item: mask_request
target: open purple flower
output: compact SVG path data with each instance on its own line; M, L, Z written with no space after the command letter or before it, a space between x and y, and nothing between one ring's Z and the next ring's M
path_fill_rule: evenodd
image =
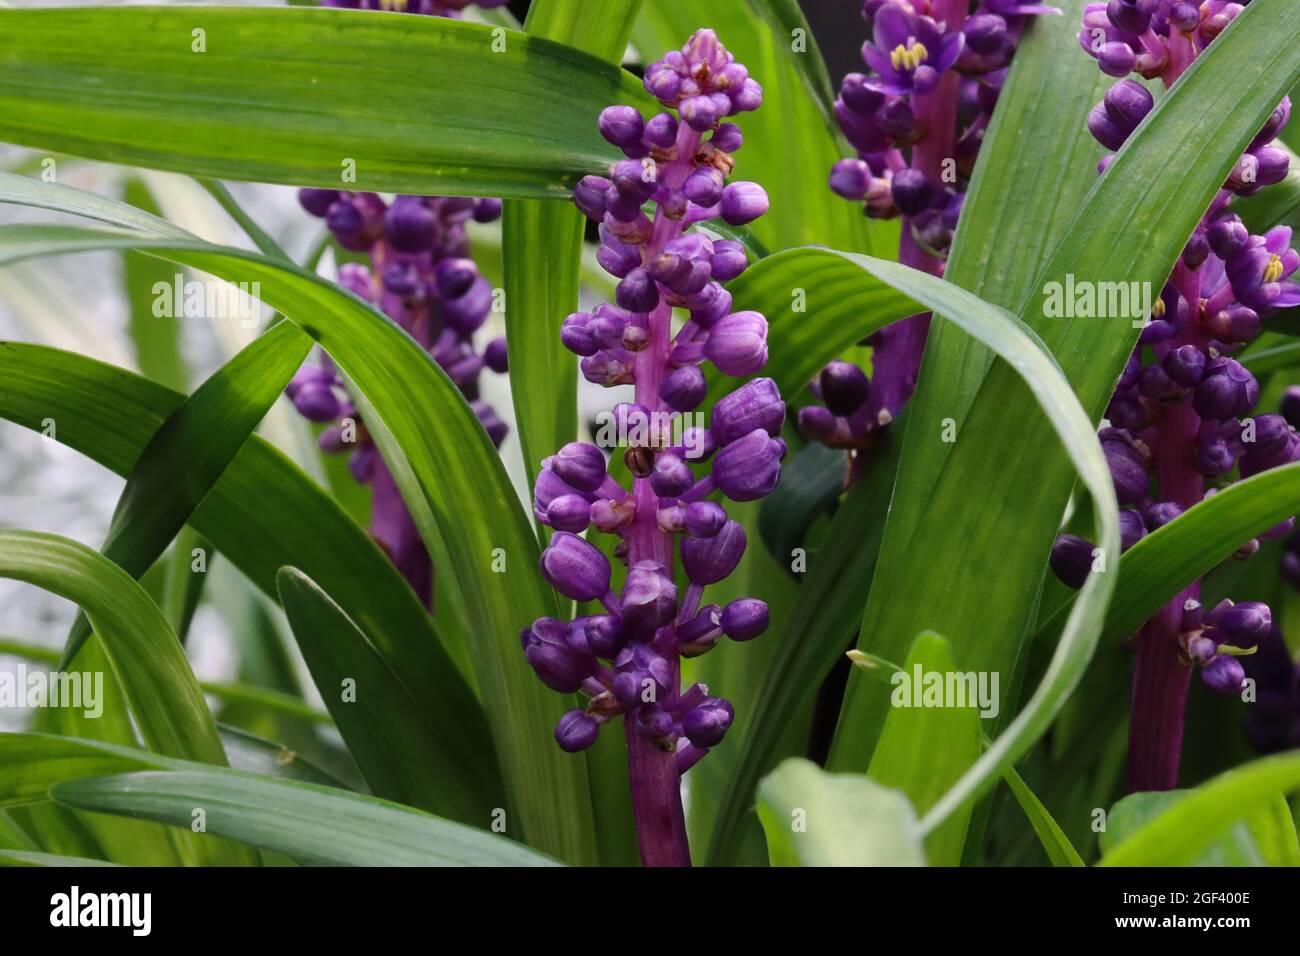
M878 86L884 93L895 94L926 93L937 85L940 75L953 66L961 54L965 40L964 34L958 30L944 33L931 18L909 13L891 4L882 7L875 13L873 40L864 44L862 54L865 61L879 76Z

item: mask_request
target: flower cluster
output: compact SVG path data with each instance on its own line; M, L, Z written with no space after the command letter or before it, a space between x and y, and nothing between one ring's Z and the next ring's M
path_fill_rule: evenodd
M844 198L863 204L866 215L876 218L903 217L900 262L941 276L979 149L1020 36L1030 15L1060 12L1051 7L1014 0L983 0L972 14L968 0L866 0L863 14L873 34L861 50L869 73L848 73L841 85L834 109L842 131L859 155L838 161L830 172L830 189ZM849 449L856 469L858 449L869 447L874 433L895 419L914 390L930 317L923 314L885 328L871 337L874 382L852 363L837 361L826 367L812 383L812 394L823 403L800 409L798 424L803 435L832 447Z
M479 398L478 377L484 366L499 374L508 370L505 338L493 339L480 354L473 339L493 308L493 290L471 259L466 221L491 222L500 216L501 200L397 195L390 203L373 193L310 188L299 190L299 201L307 212L324 220L338 245L351 252L368 254L370 266L352 262L340 266L338 281L342 286L377 307L421 343L464 394L494 443L499 446L508 429L490 406ZM432 602L432 571L427 552L392 477L355 408L340 374L325 355L318 365L303 366L285 391L299 412L313 422L332 423L319 434L319 448L329 453L350 452L348 466L356 481L372 484L371 533L427 606ZM326 5L457 17L469 0L406 2L399 0L326 0ZM477 0L479 7L501 6L502 0Z
M1285 98L1247 149L1194 232L1154 305L1110 402L1100 437L1120 504L1123 545L1125 550L1231 480L1300 460L1300 438L1283 414L1252 415L1260 390L1252 373L1233 357L1261 332L1261 321L1280 308L1300 304L1300 284L1287 280L1300 266L1300 255L1290 247L1292 231L1284 226L1253 236L1230 208L1233 195L1247 195L1286 176L1287 154L1270 145L1289 119L1291 103ZM1112 0L1088 6L1079 40L1107 74L1122 77L1088 116L1088 128L1105 148L1118 151L1154 106L1153 95L1127 72L1172 83L1242 8L1238 3L1206 2L1200 5L1164 0ZM1220 693L1238 693L1246 676L1238 656L1268 635L1272 624L1270 608L1257 602L1225 603L1203 614L1196 582L1153 624L1155 636L1172 641L1184 663L1199 666L1204 683ZM1052 567L1067 584L1080 586L1092 565L1092 545L1076 536L1063 535L1053 548ZM1294 517L1261 536L1285 536L1295 524ZM1254 539L1236 553L1243 559L1259 549ZM1115 157L1108 154L1098 167L1103 172Z
M576 752L594 743L601 725L624 713L630 735L675 755L679 774L720 741L733 720L732 706L699 683L679 693L679 659L706 653L724 635L743 642L766 629L769 609L757 598L701 606L703 590L732 573L746 548L745 532L711 496L717 492L734 501L755 501L775 489L786 447L779 436L786 409L772 379L755 378L715 404L709 427L673 428L706 398L705 359L727 375L751 376L767 362L766 320L754 311L732 311L732 298L722 284L747 268L742 245L684 229L717 217L733 224L747 223L767 211L767 196L755 182L726 182L742 140L741 130L725 118L758 107L763 90L706 28L645 71L644 85L667 109L647 119L630 106L611 106L600 114L599 131L627 157L612 165L608 177L587 176L575 186L574 203L599 225L601 265L619 279L615 303L566 317L560 335L589 381L605 386L634 384L634 401L617 405L612 414L634 484L630 493L609 474L604 452L594 444L573 442L545 460L536 482L534 505L538 520L556 530L541 558L542 573L561 594L578 602L601 602L605 611L565 622L544 617L520 632L527 659L546 686L566 694L581 690L592 697L587 707L564 714L555 735L563 749ZM611 563L600 549L577 535L590 527L620 537L613 554L628 566L621 594L613 592ZM673 571L678 542L688 585L680 595ZM674 307L687 314L675 334L672 330Z

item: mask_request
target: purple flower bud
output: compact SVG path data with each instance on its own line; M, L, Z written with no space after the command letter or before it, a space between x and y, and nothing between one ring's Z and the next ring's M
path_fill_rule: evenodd
M1207 230L1207 239L1214 254L1225 261L1234 258L1244 250L1251 235L1239 218L1234 215L1217 219Z
M844 77L839 92L840 98L846 107L854 113L863 116L874 114L885 103L886 95L869 77L861 73L850 73Z
M386 292L404 299L419 299L424 295L425 287L417 267L413 262L394 260L388 264L383 273L382 283Z
M1152 15L1158 5L1158 0L1110 0L1105 10L1110 21L1118 30L1136 35L1144 34L1150 25Z
M577 601L590 601L600 599L609 589L611 570L608 559L594 546L573 534L565 532L557 532L553 537L549 546L542 554L540 564L542 572L550 584L563 595Z
M575 205L589 220L600 221L606 213L606 205L605 196L612 183L601 176L589 175L582 178L575 187L573 196Z
M1174 501L1162 501L1150 505L1145 512L1145 517L1148 528L1153 532L1179 517L1183 512L1183 508Z
M617 105L608 107L600 113L598 124L598 128L602 136L613 145L622 149L627 149L640 146L645 126L643 117L634 107Z
M1231 344L1249 342L1259 335L1261 328L1261 320L1257 312L1245 306L1235 305L1206 317L1205 324L1220 341Z
M619 284L616 290L616 300L619 306L633 313L647 313L655 309L659 304L660 296L654 281L646 269L638 267L627 274Z
M1189 270L1199 269L1209 256L1210 250L1208 242L1203 234L1198 230L1189 240L1182 254L1182 260Z
M1216 656L1201 669L1202 680L1214 692L1227 695L1236 694L1241 691L1245 678L1244 668L1236 657L1222 654Z
M1211 636L1219 643L1245 648L1252 647L1269 634L1272 627L1272 613L1268 605L1257 601L1247 601L1234 604L1226 602L1227 606L1219 605L1207 617L1207 623L1212 629Z
M354 480L362 484L368 483L373 477L374 469L378 454L376 447L373 443L366 443L357 448L348 458L348 469Z
M785 417L785 405L773 380L769 378L757 378L720 399L714 407L711 423L711 431L718 444L725 445L745 436L756 429L761 429L773 437L778 437Z
M643 143L650 148L661 149L669 149L675 142L678 131L678 124L676 119L671 113L661 112L652 117L645 125L643 135Z
M724 189L720 203L720 214L725 221L732 225L741 225L751 222L767 212L770 203L765 191L758 183L743 181L729 184Z
M963 28L966 46L974 52L982 56L987 56L997 53L1007 41L1007 23L1002 17L995 14L979 14L968 18Z
M715 149L729 154L737 151L742 147L744 140L740 127L733 123L723 123L714 131L709 141Z
M612 689L620 704L629 711L635 711L643 705L664 696L673 679L673 664L646 644L634 643L624 648L615 661L616 674Z
M571 442L562 447L550 461L550 469L567 484L581 492L593 492L602 484L606 476L606 463L604 455L597 446L582 442Z
M1061 534L1055 541L1049 559L1049 565L1060 580L1068 586L1075 588L1082 587L1091 570L1093 561L1093 545L1085 539L1072 534Z
M1121 534L1121 551L1125 551L1142 539L1147 532L1142 515L1136 510L1124 509L1119 512L1119 523Z
M686 533L693 538L710 538L716 536L726 524L728 519L724 508L715 502L701 501L689 503L686 507L684 516Z
M433 247L437 229L437 221L434 214L419 197L399 196L385 212L383 220L384 229L389 241L394 248L402 252L415 253L427 251Z
M853 201L861 201L866 197L872 182L872 176L868 164L860 159L846 158L838 161L832 168L829 179L829 184L832 191L843 198Z
M671 622L678 609L678 601L676 585L663 566L653 561L638 561L629 568L621 597L621 607L624 627L633 638L647 637L658 628Z
M903 168L894 173L891 179L891 191L894 203L904 215L916 216L930 207L937 195L934 187L924 173L910 168Z
M694 482L693 474L690 468L675 455L665 452L657 455L650 479L655 494L663 498L676 498L682 495Z
M1300 386L1291 386L1285 391L1281 400L1280 409L1281 413L1293 427L1300 428Z
M851 363L842 361L833 361L822 370L818 379L822 399L828 409L837 416L847 416L852 414L864 405L868 399L870 386L869 380L859 367Z
M1104 44L1098 54L1098 63L1103 73L1113 77L1123 77L1128 75L1136 66L1137 54L1130 45L1124 42L1113 41Z
M566 640L567 626L554 618L544 617L538 619L528 628L521 629L520 638L528 663L546 686L560 693L572 693L577 691L585 680L596 672L597 663L593 654L572 647Z
M588 527L591 504L581 495L563 495L552 500L546 511L547 523L556 530L574 533L580 533Z
M785 442L770 437L761 427L730 443L719 452L713 467L712 476L717 486L726 496L735 501L749 501L764 497L774 490L780 478L780 461L786 450Z
M730 313L733 301L732 296L718 282L711 282L699 293L686 297L686 305L690 310L691 319L704 328L710 327L720 319Z
M724 738L734 718L734 709L729 702L721 698L709 697L701 704L683 714L681 720L683 733L696 747L707 748L718 745Z
M720 201L724 190L724 180L721 172L712 167L701 167L696 169L688 176L683 184L682 189L688 199L702 207L712 207Z
M1180 347L1167 354L1162 363L1162 368L1172 381L1183 388L1193 388L1200 382L1204 374L1207 361L1204 353L1198 347L1189 344Z
M592 316L586 313L574 313L565 318L561 326L560 335L562 343L571 351L580 356L592 356L599 350L592 338L588 326Z
M438 261L434 266L434 276L435 286L440 296L449 299L459 298L468 292L479 275L477 267L471 259L451 257Z
M1221 357L1209 362L1205 376L1196 388L1193 397L1193 408L1203 418L1223 421L1248 411L1258 398L1258 386L1250 372L1232 358Z
M1231 471L1236 463L1236 457L1222 437L1212 433L1198 439L1194 459L1194 466L1199 473L1212 477L1225 474Z
M487 367L497 374L505 374L508 370L508 349L506 339L502 337L497 337L489 342L484 350L484 360Z
M691 620L678 626L677 633L679 654L685 657L698 657L714 647L722 633L720 627L721 609L716 603L702 607Z
M472 217L474 221L480 223L490 223L500 218L502 211L502 202L499 198L487 197L476 198Z
M752 311L741 311L723 317L712 326L704 348L705 354L723 373L735 376L745 376L759 371L767 361L768 350L766 341L767 321L760 313Z
M1127 79L1113 85L1104 96L1103 105L1108 115L1130 134L1144 120L1154 106L1153 96L1142 84L1134 80Z
M707 383L703 372L696 365L686 365L672 370L661 382L659 396L670 409L679 412L687 412L696 408L704 398L707 392Z
M1286 449L1292 433L1290 425L1281 414L1266 414L1254 417L1254 432L1252 441L1243 441L1246 458L1261 460L1273 457Z
M478 276L466 293L458 298L443 301L443 314L448 323L463 335L470 335L480 327L486 319L492 308L493 289L484 277Z
M733 240L718 240L713 243L713 254L710 259L711 274L714 279L722 282L729 281L743 273L748 265L747 257L743 246L740 242Z
M1161 365L1155 364L1143 368L1139 378L1139 390L1141 394L1155 401L1171 401L1179 398L1186 393L1168 374Z
M682 564L690 580L701 585L713 584L725 578L737 567L746 547L746 537L742 526L733 521L728 521L716 535L706 538L685 538L681 544Z
M721 627L730 639L741 642L750 640L767 630L769 622L769 608L762 600L751 598L742 598L733 601L724 609L721 620Z
M575 649L588 651L598 657L613 660L626 645L627 639L623 631L621 619L609 614L599 614L575 618L568 626L566 640Z
M331 206L340 198L341 194L336 190L329 189L303 188L298 191L298 200L303 209L317 218L322 218L326 216Z
M1111 471L1117 498L1122 505L1140 501L1149 494L1149 480L1145 464L1140 455L1126 442L1115 440L1109 440L1102 443L1104 453Z
M341 406L337 397L328 385L315 382L310 382L299 387L293 392L291 400L299 413L309 420L315 422L323 422L332 421L339 416Z
M555 730L555 739L562 750L571 753L577 753L589 747L596 741L599 731L599 725L581 709L567 711L560 719Z
M351 199L344 195L329 206L326 216L326 225L340 243L346 248L357 251L365 246L363 234L366 228L366 223L361 211Z

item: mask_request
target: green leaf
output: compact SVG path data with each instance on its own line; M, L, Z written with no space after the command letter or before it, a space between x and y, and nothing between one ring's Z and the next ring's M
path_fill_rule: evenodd
M218 730L231 768L245 772L306 782L342 789L347 789L342 783L304 759L298 754L284 745L230 726L218 723Z
M0 576L23 581L66 598L83 608L101 639L148 747L162 754L224 766L225 755L200 689L182 649L155 605L127 572L92 550L71 540L37 532L0 530Z
M542 459L576 437L577 358L560 342L559 327L565 316L577 310L582 245L586 219L571 203L513 200L503 204L502 239L506 297L506 331L511 373L510 384L526 473L531 488ZM530 5L524 29L532 36L560 42L617 66L627 45L642 0L590 0L579 17L568 0L538 0ZM588 117L588 125L594 130L600 110L612 102L599 105Z
M945 680L948 674L959 672L948 644L941 636L928 632L916 637L901 672L909 683L910 703L891 708L867 774L878 783L904 794L918 813L925 813L955 783L980 754L980 717L976 699L961 708L946 700L939 707L915 706L924 691L924 678L933 673ZM971 807L966 805L925 836L927 858L931 865L959 866ZM904 687L895 675L895 694Z
M915 813L904 795L857 774L828 774L810 761L792 757L763 779L758 789L758 813L767 838L772 866L922 866L926 864L920 829Z
M1021 807L1038 837L1053 866L1060 867L1084 867L1085 863L1047 809L1019 775L1013 767L1003 771L1003 777L1012 793Z
M288 256L278 242L262 229L234 198L224 184L218 180L200 178L198 182L239 226L245 234L263 254L269 257L289 260Z
M176 268L164 262L138 253L128 253L123 256L123 282L129 310L128 328L138 367L145 376L171 388L188 390L188 372L180 348L181 328L180 319L174 316L158 316L154 315L155 287L158 283L174 284ZM158 214L157 206L147 186L137 177L131 177L124 185L123 196L124 203Z
M101 553L137 580L156 562L277 399L310 350L312 341L290 322L279 322L249 344L201 385L185 403L158 429L132 470L116 506ZM90 633L84 617L79 615L66 642L63 661L65 667Z
M879 566L888 573L874 584L863 626L864 648L895 658L906 635L930 628L946 635L962 652L965 667L1012 676L1037 607L1037 587L1074 478L1070 461L1049 438L1046 421L1027 412L1020 368L996 363L981 384L980 360L961 342L953 355L944 347L956 337L945 329L926 354L947 354L948 362L926 359ZM1084 422L1097 420L1138 334L1128 321L1045 319L1039 298L1048 283L1074 273L1078 281L1147 281L1159 287L1231 166L1284 92L1283 82L1300 68L1300 52L1286 35L1292 15L1286 3L1253 3L1206 51L1143 123L1081 205L1067 234L1034 280L1019 278L1011 305L1038 328L1078 394ZM1005 756L1013 758L1042 730L1078 679L1096 641L1104 595L1096 593L1078 601L1043 685L975 768L988 770ZM831 764L837 768L866 766L883 715L886 695L851 677ZM1043 90L1069 84L1078 52L1071 22L1056 28L1041 18L1051 48L1037 55L1051 59L1042 84L1025 95L1043 98L1052 111L1062 111L1062 97ZM1057 187L1062 177L1041 167L1045 153L1029 153L1017 129L1009 129L1010 148L1036 160L1035 176ZM977 788L960 787L931 811L931 824ZM932 431L945 416L959 423L956 443L936 442ZM1098 544L1114 555L1112 497L1101 520L1109 539ZM1077 455L1095 449L1095 437L1078 435L1065 443ZM1236 81L1245 71L1265 79L1245 89ZM1146 224L1132 242L1117 242L1135 223ZM1061 122L1083 126L1084 110L1061 117ZM987 170L1005 153L994 151L980 164ZM1088 598L1098 602L1088 613L1080 609ZM1088 586L1115 576L1092 575ZM943 371L966 367L965 377ZM952 309L936 309L950 322ZM988 245L970 251L987 256ZM1014 205L1005 214L1023 215Z
M783 564L789 564L793 550L803 544L808 529L818 517L828 512L843 490L847 472L847 457L843 450L832 449L818 443L810 443L783 462L781 481L774 492L763 501L760 510L759 527L762 539L773 557Z
M796 0L748 0L750 7L768 22L775 36L786 39L795 55L792 60L813 101L821 112L823 120L834 133L838 131L834 111L835 91L815 36ZM796 50L796 39L802 43L801 48Z
M862 582L870 582L877 557L898 455L897 432L886 432L865 464L863 473L841 503L826 538L816 555L811 555L806 579L799 587L786 630L781 633L779 647L752 705L756 719L741 727L742 737L728 739L728 747L736 750L735 769L724 781L707 855L708 865L732 865L739 849L743 823L753 810L755 789L761 777L776 765L782 735L850 644L859 624L867 597Z
M1230 836L1239 821L1249 820L1258 814L1274 814L1277 799L1284 794L1300 789L1300 752L1290 752L1260 759L1228 771L1195 789L1175 795L1136 794L1117 804L1111 815L1122 809L1132 813L1141 825L1129 830L1123 827L1124 816L1121 812L1121 835L1103 838L1103 854L1098 866L1188 866L1224 838ZM1257 832L1270 833L1279 841L1263 852L1294 865L1300 851L1296 845L1295 827L1276 827L1270 822Z
M426 195L490 195L562 198L576 179L610 161L615 151L598 136L593 118L610 102L647 100L635 78L585 53L515 32L448 18L379 16L359 11L295 8L194 10L153 8L0 11L0 62L7 64L0 90L0 140L107 161L217 178ZM196 53L193 31L202 29L204 50Z
M2 733L0 737L0 764L6 768L0 779L0 806L13 807L48 800L47 790L56 783L81 777L92 776L149 768L162 768L170 766L165 757L147 751L96 741L34 733Z
M455 674L415 595L367 534L346 515L334 501L273 447L255 435L242 449L195 512L191 523L258 587L274 597L277 568L295 562L330 591L375 641L378 648L426 706L457 701ZM0 343L0 416L37 431L48 416L60 423L55 438L122 476L127 475L152 436L186 397L131 373L70 352L19 343ZM329 717L306 706L301 700L235 684L204 685L204 690L222 699L254 703L305 718L329 722ZM489 742L485 721L472 698L457 718L465 735Z
M376 795L468 823L489 824L494 809L503 805L504 790L490 750L475 750L476 741L465 740L454 723L434 725L363 634L339 606L307 576L292 568L283 568L277 577L280 597L298 643L315 682L367 784Z
M861 270L835 253L825 249L797 248L777 252L751 265L742 275L728 284L735 310L756 310L768 319L769 360L761 374L773 379L787 402L802 391L825 364L872 333L915 312L916 301L887 283L864 281ZM711 407L723 395L741 385L740 380L722 375L709 367L710 390L703 407Z
M0 866L49 867L112 867L120 865L102 860L36 852L0 849Z
M491 442L462 395L424 349L395 324L351 294L295 265L195 240L133 235L77 228L21 226L0 233L0 260L97 248L136 248L172 259L230 281L260 282L261 298L297 324L328 351L359 390L358 401L369 428L392 471L442 577L444 595L458 604L457 614L476 639L468 642L511 799L529 842L579 862L594 861L594 835L584 766L553 747L551 728L566 703L538 682L518 649L517 629L540 616L555 614L555 597L535 570L539 552L535 535ZM79 191L46 185L42 201L52 204ZM32 190L19 184L9 193L0 179L0 197L28 195ZM101 218L114 215L116 205L100 199L96 207ZM80 194L75 201L94 206L92 199ZM503 555L507 570L496 570Z
M385 801L319 786L227 771L223 774L194 769L181 771L143 772L80 779L56 784L51 789L52 798L65 806L189 827L195 807L204 809L206 830L302 861L339 866L554 866L551 859L500 836L428 815Z

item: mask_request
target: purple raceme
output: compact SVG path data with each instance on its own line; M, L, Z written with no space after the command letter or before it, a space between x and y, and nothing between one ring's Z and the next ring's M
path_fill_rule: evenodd
M722 740L733 719L732 705L699 684L680 689L680 659L706 653L723 637L746 642L767 629L768 608L760 599L738 599L724 606L703 603L704 590L735 570L747 545L744 531L713 498L716 492L734 501L757 500L775 489L786 447L780 436L786 408L772 379L757 377L716 403L708 427L672 428L700 406L706 394L703 361L732 376L751 376L765 365L767 322L758 312L735 311L724 285L748 265L742 245L686 228L718 217L735 226L755 220L769 207L764 189L752 182L726 182L744 137L729 117L759 107L763 90L707 28L645 70L644 87L667 108L648 119L629 106L610 106L599 117L599 129L627 158L612 165L608 177L586 176L575 187L574 202L600 226L599 262L619 280L615 302L565 318L560 335L565 345L581 357L582 375L599 386L635 385L634 401L616 406L612 414L633 480L630 493L609 474L603 450L593 444L572 442L544 461L535 486L535 515L555 531L540 560L543 575L566 599L603 604L603 611L564 621L540 618L520 633L525 655L543 683L561 693L583 692L590 702L563 715L554 733L561 748L576 752L593 744L601 727L620 715L625 726L634 813L643 860L648 866L690 864L680 792L680 776ZM604 552L578 535L589 528L619 537L613 553L628 568L621 593L614 593L611 564ZM688 585L679 593L674 568L679 555ZM687 314L674 334L673 309Z
M1158 297L1109 405L1100 439L1114 478L1125 549L1232 481L1233 473L1243 478L1300 459L1300 437L1282 414L1251 415L1260 395L1255 377L1233 356L1260 333L1262 321L1280 308L1300 304L1300 284L1289 280L1300 264L1287 227L1252 236L1230 207L1234 195L1249 195L1286 176L1287 155L1270 145L1289 119L1291 102L1285 98L1243 155L1194 232ZM1241 662L1270 632L1273 617L1267 604L1225 601L1204 611L1198 581L1188 586L1142 628L1138 636L1130 726L1129 779L1132 790L1161 790L1176 787L1188 682L1194 667L1213 692L1239 694L1246 676ZM1131 70L1170 87L1243 6L1209 0L1199 6L1167 0L1112 0L1087 6L1079 41L1106 74L1121 77L1087 118L1090 131L1105 148L1118 151L1155 104L1144 85L1125 75ZM1053 548L1052 567L1066 583L1079 587L1093 565L1092 545L1072 535L1063 535ZM1260 537L1285 536L1294 525L1293 517ZM1258 550L1259 540L1251 540L1234 555L1242 560ZM1103 172L1114 158L1111 154L1098 165Z
M463 393L496 446L500 446L508 428L479 396L478 377L484 367L501 374L508 370L505 338L492 339L480 354L473 339L493 307L493 290L471 259L466 222L491 222L500 216L501 200L399 195L390 203L373 193L310 188L299 190L299 202L308 213L323 219L338 244L353 253L368 253L370 266L347 262L339 270L339 284L381 310L425 347ZM428 608L432 606L432 567L427 551L388 468L378 452L334 365L322 354L320 364L303 366L285 391L300 413L313 422L332 423L319 434L319 448L331 454L350 450L349 469L358 482L372 484L371 533ZM470 4L469 0L326 0L324 5L456 17ZM481 8L500 7L506 0L474 0Z
M846 75L834 108L842 130L859 155L836 162L830 174L830 188L843 198L862 203L866 214L874 218L902 218L899 258L904 264L941 276L978 152L1010 62L1029 15L1061 12L1049 6L1012 0L983 0L972 14L970 0L867 0L862 13L873 33L861 51L869 72ZM851 362L833 361L814 380L810 390L822 403L800 409L799 430L811 439L850 452L850 478L861 464L860 451L871 446L874 435L896 418L914 391L930 320L927 312L893 324L871 336L873 380Z

